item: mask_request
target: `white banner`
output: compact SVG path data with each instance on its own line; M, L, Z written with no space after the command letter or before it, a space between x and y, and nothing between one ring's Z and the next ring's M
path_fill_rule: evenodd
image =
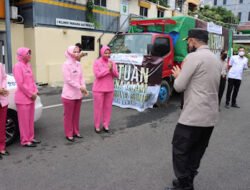
M217 25L212 22L208 22L210 23L207 23L207 31L211 33L220 34L221 36L222 32L222 26Z
M95 29L95 27L94 23L86 22L82 21L70 20L66 19L56 18L56 25L60 26L64 26L76 28L80 28Z
M142 84L143 85L138 84L134 85L130 84L125 84L123 85L116 86L115 90L115 94L113 102L113 104L122 108L130 108L135 109L140 112L142 112L146 109L149 108L153 108L153 106L156 102L158 97L160 86L161 85L149 86Z
M138 65L142 65L143 59L144 56L141 54L128 54L119 53L115 54L111 54L111 60L112 60L117 63L129 64Z
M138 56L137 59L132 59L138 61L131 61L130 56L133 55L128 55L116 61L119 73L119 77L114 81L114 95L113 104L122 108L132 108L137 110L141 112L148 108L153 108L153 106L157 101L161 83L162 79L162 59L157 57L153 57L147 56L144 57Z

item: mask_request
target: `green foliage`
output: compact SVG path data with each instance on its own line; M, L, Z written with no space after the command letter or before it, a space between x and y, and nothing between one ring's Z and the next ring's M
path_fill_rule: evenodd
M94 24L96 28L100 28L100 23L98 22L97 21L93 13L93 8L94 10L95 6L93 2L93 0L88 0L86 6L87 10L86 11L86 21L89 22L94 23Z
M193 12L189 12L190 15L195 16L193 15L198 15L198 19L199 18L206 21L212 21L225 27L229 28L238 24L239 23L239 19L233 14L231 10L227 10L226 8L222 7L211 7L208 5L205 6L199 10L197 10Z
M93 11L94 5L93 1L92 0L88 0L86 6L88 11Z

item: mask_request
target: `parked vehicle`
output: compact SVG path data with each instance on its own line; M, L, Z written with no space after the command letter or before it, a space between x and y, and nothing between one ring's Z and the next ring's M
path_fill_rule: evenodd
M14 100L14 96L17 85L13 76L11 75L7 75L7 88L9 91L9 102L7 114L6 129L6 144L9 145L15 141L19 135L18 119L17 115L16 106ZM36 121L41 117L42 113L43 105L42 105L40 97L38 96L35 103L35 114L34 121Z
M219 55L221 50L224 49L230 50L232 46L232 37L229 30L220 26L190 17L186 16L177 16L179 17L138 20L132 20L130 23L130 28L129 32L115 35L109 44L113 53L115 54L119 53L128 54L143 54L144 56L149 55L161 57L163 59L162 74L162 81L158 97L157 105L160 106L167 103L173 91L173 83L174 79L171 75L171 69L176 65L180 66L187 54L187 41L183 40L183 38L187 37L189 29L200 28L206 29L209 33L209 45L212 51Z

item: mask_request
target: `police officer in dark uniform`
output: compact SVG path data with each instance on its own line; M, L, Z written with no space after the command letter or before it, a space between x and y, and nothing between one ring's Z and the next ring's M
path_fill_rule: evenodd
M218 92L220 80L221 66L219 60L214 53L210 51L207 45L208 39L208 31L201 29L193 29L188 32L188 36L187 40L189 53L184 61L182 69L178 67L174 67L172 71L173 75L175 78L174 87L177 92L184 92L184 103L182 111L174 132L172 143L173 147L173 166L176 178L173 182L173 187L167 187L166 190L194 190L193 182L194 178L197 174L201 159L203 157L215 124L217 120L218 112Z

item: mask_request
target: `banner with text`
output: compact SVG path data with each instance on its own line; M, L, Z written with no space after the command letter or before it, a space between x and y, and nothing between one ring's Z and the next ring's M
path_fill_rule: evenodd
M138 57L134 54L132 55L128 54L124 54L119 56L116 54L112 54L111 58L117 65L119 73L119 77L115 81L115 92L114 96L113 105L115 105L124 108L132 108L137 110L141 112L148 108L152 108L155 103L156 103L160 89L162 72L162 58L149 56L144 56L138 55Z

